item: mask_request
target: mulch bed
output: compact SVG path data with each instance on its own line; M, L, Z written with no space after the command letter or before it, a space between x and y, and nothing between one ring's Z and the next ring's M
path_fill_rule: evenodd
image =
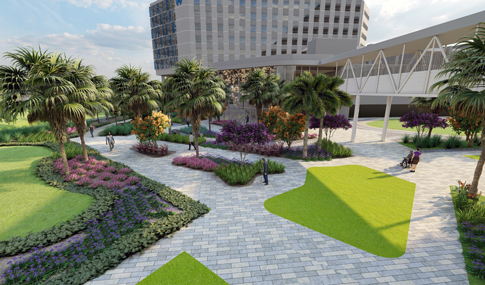
M155 154L140 152L135 148L133 147L131 147L130 150L134 151L143 155L151 157L162 157L169 156L176 153L176 151L168 151L168 154L164 155Z

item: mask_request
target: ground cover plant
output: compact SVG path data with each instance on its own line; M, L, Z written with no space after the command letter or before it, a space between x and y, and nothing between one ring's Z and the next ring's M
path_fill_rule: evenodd
M201 125L199 133L203 135L205 137L216 138L219 133L211 130L208 130L206 127L202 126ZM192 132L192 128L190 127L184 127L177 130L187 134L191 134L189 133Z
M406 134L401 137L400 144L410 148L414 148L418 147L424 149L442 149L465 148L476 148L481 147L478 139L472 142L472 146L470 147L468 142L462 139L462 137L456 135L444 137L440 135L435 134L430 137L426 136L420 137L416 134L414 135Z
M4 241L16 236L25 236L31 233L36 233L59 224L84 211L93 203L93 197L85 195L64 191L46 184L43 180L35 175L35 168L41 158L52 154L52 150L38 146L30 146L28 147L0 147L0 191L1 195L0 204L0 240Z
M80 192L96 197L105 196L111 206L107 208L100 204L81 220L83 225L66 222L63 228L55 228L51 231L46 229L45 234L22 238L14 238L5 243L0 242L0 257L25 252L18 248L20 243L29 248L47 246L84 229L88 237L74 242L72 246L63 247L53 252L35 248L29 257L18 258L9 266L8 271L3 277L7 284L82 284L122 262L126 257L147 247L162 237L179 229L194 219L208 212L208 207L186 196L159 183L151 180L131 170L124 165L107 159L97 153L86 162L76 158L70 161L70 167L74 173L68 178L61 174L64 169L59 168L52 157L42 158L37 168L37 174L50 185L72 192ZM102 171L113 175L111 183L122 182L118 186L102 185L94 186L78 182L93 175L95 177L99 167L103 167ZM164 208L165 200L184 212L166 217L158 209ZM128 176L138 178L131 182ZM54 275L48 281L46 276ZM99 180L89 183L105 182ZM93 204L99 202L97 198ZM56 236L61 232L63 236Z
M108 126L98 134L101 136L106 136L109 131L112 135L123 136L131 135L134 128L132 124L130 123L126 123L124 124Z
M6 143L10 142L14 140L17 140L22 137L26 137L34 134L43 132L44 133L48 131L49 129L49 125L44 123L45 124L34 124L30 126L16 127L15 127L0 129L0 142ZM13 125L16 126L18 125Z
M355 165L332 167L313 167L308 169L304 186L300 187L271 198L265 201L264 206L269 212L379 256L391 258L399 257L405 253L415 190L415 184L366 167ZM351 194L343 189L351 189Z
M178 134L171 134L161 133L157 138L157 140L164 141L166 141L174 143L189 144L189 136ZM199 137L199 143L203 143L207 141L207 139L203 137Z
M228 284L222 279L194 258L184 251L176 257L138 283L136 285L158 285L162 284L166 285L175 284L198 284L203 285L207 284L216 285L221 285Z
M207 140L206 142L200 144L201 147L205 147L217 149L222 149L226 150L230 148L229 147L227 144L223 143L217 143L217 141L211 141Z
M216 156L213 156L209 154L205 154L198 158L195 156L175 157L172 161L173 164L186 166L194 169L198 169L206 171L212 171L223 180L232 185L240 184L243 185L247 184L255 175L261 173L263 165L261 161L253 162L245 160L243 161L235 159L229 159L220 155ZM286 167L282 164L268 159L269 174L283 173Z
M308 149L308 156L303 158L303 148L302 146L290 149L285 147L283 154L287 158L295 160L316 161L321 161L330 160L333 158L337 158L350 157L352 154L352 150L336 143L331 141L327 143L326 139L322 139L322 144L321 150L318 150L317 143L309 146Z
M479 160L480 155L465 155L465 157L471 158L477 160Z

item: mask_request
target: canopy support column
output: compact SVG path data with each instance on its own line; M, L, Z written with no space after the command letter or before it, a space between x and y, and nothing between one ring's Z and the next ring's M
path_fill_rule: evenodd
M357 129L359 112L360 108L360 95L357 95L355 101L355 105L353 119L353 124L352 131L351 142L355 142L356 133Z
M385 114L384 123L382 133L381 141L385 143L387 131L389 120L391 108L392 102L392 96L388 96L387 99Z

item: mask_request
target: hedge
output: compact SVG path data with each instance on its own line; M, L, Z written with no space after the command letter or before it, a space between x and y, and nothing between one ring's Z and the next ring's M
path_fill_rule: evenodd
M92 258L84 261L80 267L73 267L58 275L47 280L42 284L82 284L102 274L107 270L117 265L129 256L148 247L161 238L185 226L193 220L211 211L207 206L185 195L158 182L152 180L132 170L131 174L140 178L140 183L147 189L155 193L164 200L183 210L182 213L169 216L161 220L157 220L119 238L110 246ZM46 246L56 243L85 229L87 225L86 221L98 217L112 208L116 195L106 188L100 187L93 189L70 182L64 182L64 177L54 171L53 163L54 159L50 157L42 158L37 167L36 173L50 185L64 190L93 196L95 199L92 205L81 214L74 217L74 219L38 233L32 234L25 237L16 237L4 242L0 242L0 257L15 255L23 252L27 252L35 247ZM0 144L0 146L44 146L49 147L55 151L59 151L58 145L51 143L10 143L8 144ZM118 170L129 166L105 158L98 153L92 154L96 159L108 161L108 166L113 166ZM95 150L87 146L91 152Z

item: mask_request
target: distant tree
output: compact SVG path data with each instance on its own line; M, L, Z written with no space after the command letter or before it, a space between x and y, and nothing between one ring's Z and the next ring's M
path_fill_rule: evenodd
M400 122L403 122L402 126L406 128L416 129L419 138L424 134L426 130L428 130L439 127L444 128L448 127L447 120L439 118L438 114L428 113L415 113L413 110L409 113L404 115L400 118ZM428 135L430 136L430 132Z
M484 115L483 113L471 114L466 114L462 112L457 111L450 107L449 109L450 115L447 119L449 122L451 127L457 134L464 133L466 137L466 141L468 141L468 146L471 147L473 143L477 138L478 134L482 129Z

